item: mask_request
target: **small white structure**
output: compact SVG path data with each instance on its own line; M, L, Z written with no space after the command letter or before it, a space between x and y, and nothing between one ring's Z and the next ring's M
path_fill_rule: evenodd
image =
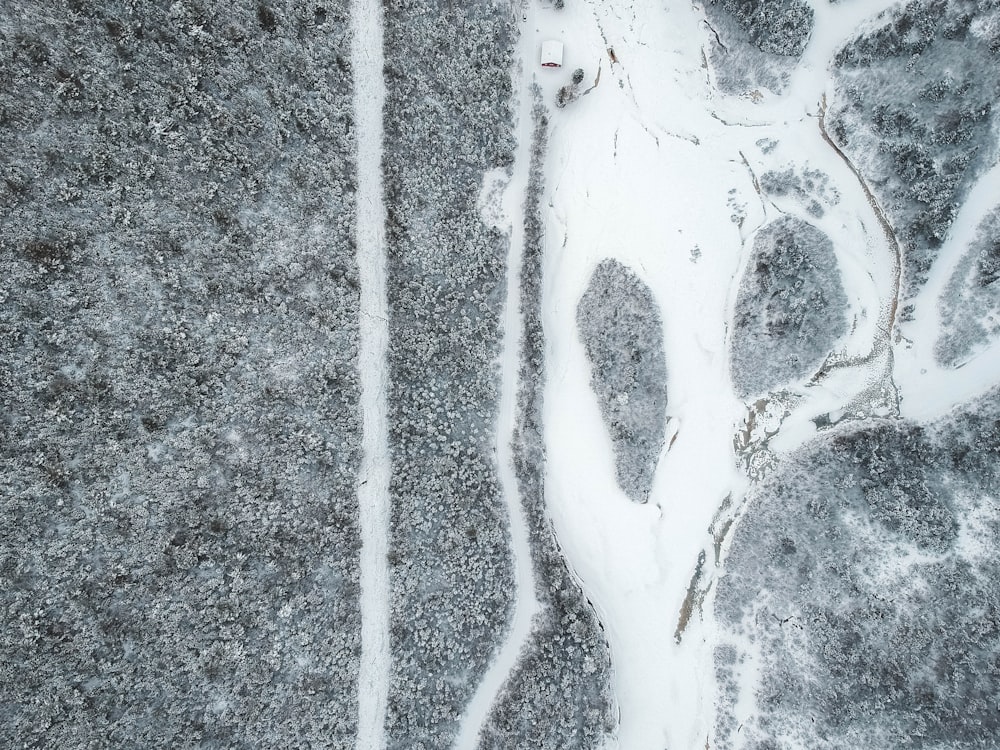
M545 67L552 67L557 68L562 66L563 62L563 43L556 40L547 40L542 42L540 60L541 65Z

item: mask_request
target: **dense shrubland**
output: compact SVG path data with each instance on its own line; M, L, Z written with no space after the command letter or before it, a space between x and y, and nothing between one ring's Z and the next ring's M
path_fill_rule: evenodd
M536 595L543 609L535 618L529 640L497 700L483 732L480 747L486 750L511 750L528 746L542 750L556 750L568 747L586 749L600 747L614 727L610 655L601 624L569 570L557 544L545 507L545 454L542 419L545 376L542 295L543 228L540 204L544 185L543 169L548 132L547 114L536 89L530 180L525 205L525 240L521 273L522 345L517 427L513 445L516 475L529 528L536 583Z
M831 240L815 226L791 216L785 216L764 226L756 235L752 254L739 287L730 344L730 373L737 394L743 398L765 393L786 383L803 379L816 369L835 343L847 330L847 299L841 283Z
M617 480L624 492L635 502L645 502L651 489L654 473L665 440L667 399L667 373L663 342L663 328L658 306L648 286L630 269L610 258L597 266L577 309L577 321L591 367L591 381L614 451Z
M923 281L969 187L980 173L996 160L998 152L995 106L1000 90L1000 6L992 0L915 0L890 10L888 20L845 45L835 56L837 93L829 120L833 137L856 164L877 195L902 242L906 287L911 294Z
M830 183L828 175L818 170L807 168L800 170L788 168L782 170L769 170L760 176L759 185L763 194L776 201L789 201L800 206L811 216L818 219L823 217L827 208L838 204L840 199L839 192Z
M735 535L715 604L721 624L735 639L716 653L722 684L718 747L990 747L1000 728L995 702L1000 686L1000 501L997 490L1000 473L1000 395L995 391L960 411L924 427L904 422L879 422L865 428L832 432L801 449L751 495L744 520ZM741 689L735 677L747 658L759 658L755 716L738 731L732 712Z
M766 88L779 93L784 88L791 69L803 53L813 29L815 12L804 0L703 0L703 8L709 25L711 45L711 61L715 71L716 84L723 92L736 94L749 92L758 88Z
M482 222L476 203L485 171L511 164L513 151L509 103L514 24L509 8L498 3L390 2L385 5L386 63L385 186L388 211L389 421L392 468L391 589L391 645L393 657L387 730L389 748L443 748L452 745L462 712L504 636L512 602L513 584L507 512L497 480L494 451L498 395L498 375L507 239Z
M956 267L940 300L941 332L935 345L935 356L941 364L951 367L959 366L985 346L994 341L1000 332L1000 271L1000 207L986 216L978 226L974 238Z
M36 2L0 8L0 308L0 744L6 747L354 746L359 638L356 482L360 432L356 365L358 296L354 251L350 72L344 3L252 2Z
M728 15L745 35L750 44L763 52L783 56L797 57L802 54L812 31L814 12L805 0L708 0L706 11L713 13L721 12Z

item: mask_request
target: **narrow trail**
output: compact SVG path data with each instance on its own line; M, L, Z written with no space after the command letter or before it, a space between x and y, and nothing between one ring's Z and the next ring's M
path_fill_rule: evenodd
M386 289L385 209L381 170L384 104L382 6L378 0L352 0L352 60L355 90L354 115L357 150L356 238L360 288L360 341L359 362L363 432L363 453L357 489L362 546L360 559L361 653L358 695L358 750L382 750L385 746L385 721L390 665L389 634L389 579L388 560L390 460L388 450L386 404L387 382L388 315Z
M503 213L511 225L506 274L506 305L504 317L504 335L501 359L501 392L496 439L496 455L501 489L508 509L516 594L513 616L505 641L484 676L466 710L455 745L456 750L475 750L483 726L500 691L512 672L531 631L533 618L540 606L536 598L528 526L523 509L513 463L512 441L516 424L521 329L520 281L524 239L524 206L530 166L532 135L532 98L530 94L527 52L532 36L526 23L521 32L530 40L521 42L522 56L519 67L513 74L514 91L519 92L517 119L518 146L512 176L503 197Z
M902 253L896 233L875 196L863 176L851 160L829 134L825 125L827 106L825 93L821 100L818 121L819 130L823 139L845 164L857 180L867 201L883 231L886 240L892 252L892 285L888 303L880 312L879 328L880 336L872 345L871 351L863 357L834 362L832 358L828 357L813 380L826 376L831 369L842 367L856 367L869 365L879 356L887 352L891 358L892 348L891 335L896 322L901 287ZM891 376L891 362L888 369Z

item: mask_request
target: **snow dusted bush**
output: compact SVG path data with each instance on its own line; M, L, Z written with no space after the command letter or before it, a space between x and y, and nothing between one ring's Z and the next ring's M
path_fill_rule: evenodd
M999 47L994 44L1000 21L1000 7L993 3L964 0L915 0L892 10L886 23L846 44L836 55L838 93L830 117L832 135L859 168L879 198L903 243L907 289L911 294L922 284L965 194L978 175L995 160L998 146L993 108L1000 85Z
M513 445L516 476L529 528L537 597L543 608L535 618L530 638L498 698L482 733L480 745L484 750L523 747L553 750L569 747L587 750L603 746L614 727L610 655L601 624L569 570L557 544L545 507L544 486L545 457L542 424L544 381L544 336L541 322L543 227L540 208L543 186L543 165L548 133L548 118L536 87L531 168L525 215L525 241L521 275L521 294L524 319L517 426Z
M1000 610L1000 528L997 455L1000 450L1000 393L995 392L954 415L925 427L895 422L828 434L794 454L785 467L754 491L733 542L716 600L716 612L733 641L717 651L717 667L724 682L716 747L908 747L991 747L1000 728L994 700L1000 689ZM738 730L732 714L739 693L741 665L750 657L759 659L759 681L751 688L756 698L756 714Z
M779 92L786 86L789 71L804 51L813 28L813 9L803 0L706 0L704 9L712 34L711 60L716 70L716 82L722 90L728 93L744 93L760 87Z
M762 191L773 199L789 198L796 204L803 207L805 211L813 217L820 218L825 214L826 207L836 205L839 201L839 193L829 182L829 177L820 171L807 168L800 171L790 168L781 171L771 170L761 175L759 182Z
M667 377L662 324L658 306L649 287L627 267L610 258L598 265L577 308L577 322L592 369L591 385L595 393L614 448L617 479L624 492L635 502L645 502L651 489L654 472L665 440L667 397Z
M995 339L1000 332L1000 263L1000 206L984 218L978 227L974 238L955 270L940 300L941 332L935 346L935 356L943 366L958 367L980 348Z
M847 304L830 239L816 227L792 216L785 216L763 227L755 237L753 251L738 292L730 349L730 372L737 393L742 398L765 393L785 383L802 379L815 370L834 344L847 330L846 308Z
M764 52L776 55L797 57L803 53L813 27L813 9L803 0L709 0L706 10L719 9L729 15L746 35L752 45Z
M357 481L360 434L356 364L358 291L353 242L353 145L345 4L325 3L326 19L318 25L312 7L292 2L36 2L0 5L0 274L0 424L0 744L4 747L354 747L359 651Z
M585 73L582 68L577 68L573 73L571 79L571 83L564 85L557 91L556 102L557 107L562 108L575 101L582 95L581 88L584 79Z
M389 434L393 473L391 489L391 646L393 655L387 726L389 748L443 748L452 746L461 715L504 636L514 595L507 511L498 485L494 454L500 344L507 240L481 220L476 201L485 171L511 164L513 148L509 104L514 22L506 7L494 2L393 2L385 5L387 103L385 125L385 183L388 211L388 290L390 341Z

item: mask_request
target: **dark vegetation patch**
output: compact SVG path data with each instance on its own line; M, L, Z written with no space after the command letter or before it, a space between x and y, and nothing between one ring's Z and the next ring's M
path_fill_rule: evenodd
M618 483L634 502L645 502L650 492L656 465L665 440L667 399L667 373L663 342L663 330L659 308L648 286L627 267L615 260L606 260L597 266L577 309L577 323L591 366L591 383L613 445Z
M711 61L716 71L716 84L727 93L745 93L763 87L778 93L785 88L790 71L804 51L813 30L814 12L804 0L704 0L704 10L709 26L709 37L711 41Z
M0 504L0 747L355 747L359 650L357 481L360 437L357 372L357 276L352 237L354 208L351 83L333 61L348 45L345 4L331 5L322 35L299 2L268 2L278 22L269 32L260 27L257 2L37 2L0 4Z
M835 343L847 330L847 299L842 287L831 240L819 228L793 217L785 216L763 227L755 237L753 251L738 292L731 343L730 372L737 394L742 398L765 393L783 384L803 379L816 369Z
M725 12L745 35L750 44L763 52L781 56L798 57L803 53L812 31L814 12L805 0L709 0L705 10Z
M783 170L770 170L762 174L759 181L761 191L771 199L780 200L789 200L800 206L811 216L815 218L823 217L828 207L836 205L840 199L839 192L829 182L829 177L823 172L808 168L800 170L788 168Z
M830 119L832 136L859 168L888 215L902 243L906 290L912 295L923 282L970 186L985 168L993 164L997 154L995 105L1000 95L1000 5L990 0L914 0L891 10L886 21L845 45L835 56L837 95Z
M464 710L506 632L514 594L508 519L497 476L494 450L498 397L498 371L493 366L500 354L507 239L482 221L476 204L485 171L511 164L514 147L510 114L511 78L515 26L508 6L493 2L392 1L385 5L386 112L384 169L388 214L389 391L387 395L393 477L391 487L391 627L392 669L387 720L388 748L450 748Z
M732 713L738 693L736 676L746 655L729 644L717 652L716 664L722 681L719 747L794 746L845 748L884 746L919 748L992 746L1000 726L994 703L1000 687L1000 501L996 492L1000 475L1000 393L994 392L959 412L927 426L892 421L825 436L794 453L782 470L752 492L745 519L736 533L717 596L716 611L725 629L758 645L761 678L756 687L757 715L738 732Z

